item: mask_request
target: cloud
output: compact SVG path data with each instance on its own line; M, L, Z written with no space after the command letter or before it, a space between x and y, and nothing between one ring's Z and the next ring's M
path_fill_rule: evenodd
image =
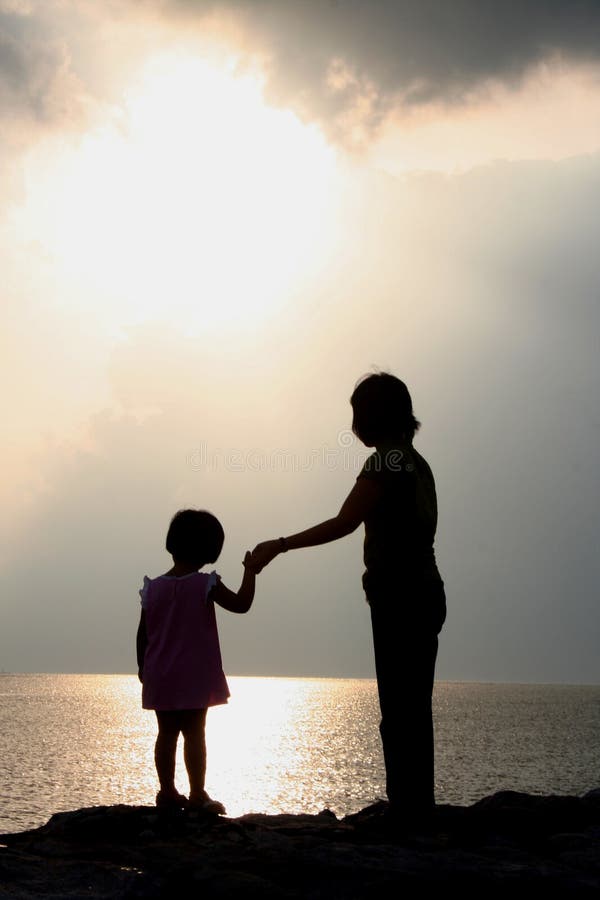
M499 84L514 90L543 62L573 66L598 65L600 53L597 37L600 20L600 6L593 0L530 0L526 4L493 0L346 0L219 0L194 4L184 0L150 0L143 4L120 0L99 4L51 0L36 6L6 1L0 4L0 106L4 120L17 127L77 126L98 107L120 103L124 84L149 55L167 47L207 54L211 45L237 57L240 67L250 66L264 71L266 100L293 109L305 119L318 122L330 137L348 145L363 145L394 114L429 108L472 106L494 96Z
M422 105L440 101L450 104L463 103L493 81L517 86L525 73L539 62L556 56L578 62L599 61L600 49L597 36L600 25L600 6L593 0L570 3L563 0L529 0L524 4L515 0L453 0L452 4L433 0L275 0L225 0L195 6L181 0L154 4L166 20L176 16L203 21L209 15L221 14L228 27L236 22L250 56L262 56L268 71L267 91L270 99L301 111L306 117L322 121L330 132L372 131L393 107Z
M529 71L519 90L498 83L479 98L473 98L463 107L445 105L440 101L423 106L395 110L371 142L368 154L369 164L395 174L425 170L462 171L495 160L558 159L577 156L600 149L600 89L600 73L597 67L555 61L541 63Z
M72 69L70 55L66 44L55 35L46 33L41 20L24 13L8 12L0 7L0 107L2 120L11 122L13 128L36 125L40 127L63 126L74 120L80 121L83 112L83 89L80 81Z

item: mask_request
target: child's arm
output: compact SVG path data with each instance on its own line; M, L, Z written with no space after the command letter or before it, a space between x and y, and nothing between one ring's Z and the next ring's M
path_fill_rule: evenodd
M138 677L141 682L143 682L143 671L144 661L147 644L147 634L144 609L142 611L136 637L136 646L138 670Z
M209 598L226 610L237 613L246 613L250 608L254 599L256 574L253 567L251 567L251 554L248 550L245 555L243 563L244 567L244 573L241 585L237 593L230 590L220 581L212 588L209 595Z

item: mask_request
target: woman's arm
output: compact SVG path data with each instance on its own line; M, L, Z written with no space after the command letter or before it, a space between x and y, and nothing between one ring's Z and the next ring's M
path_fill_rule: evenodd
M280 553L289 550L319 545L333 541L352 533L368 516L381 497L381 487L377 482L366 478L359 478L336 516L296 534L280 539L263 542L256 546L252 554L253 565L258 572Z
M250 552L247 551L243 561L244 569L244 573L241 585L237 593L230 590L220 581L212 588L209 595L210 599L228 611L242 614L248 612L254 600L256 571L252 561Z
M144 609L142 611L136 637L136 650L138 669L138 677L141 682L143 682L143 671L144 661L147 644L147 634Z

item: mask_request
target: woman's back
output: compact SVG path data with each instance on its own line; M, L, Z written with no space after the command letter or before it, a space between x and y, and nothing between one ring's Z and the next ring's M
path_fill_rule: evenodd
M382 443L368 459L358 477L372 479L381 486L381 497L371 514L365 520L364 560L366 569L365 578L366 586L381 581L398 583L417 579L440 580L433 547L437 523L437 501L434 478L428 463L415 449L409 441L397 440Z

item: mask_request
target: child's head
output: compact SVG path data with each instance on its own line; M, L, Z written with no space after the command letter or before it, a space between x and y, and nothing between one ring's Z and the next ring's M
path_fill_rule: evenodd
M178 511L171 521L166 540L166 548L175 560L200 568L207 563L214 563L220 554L224 540L224 531L217 518L205 510L186 509Z
M420 426L412 411L412 401L406 385L398 378L388 373L379 373L366 376L358 382L350 399L353 411L353 421L352 428L357 437L367 446L374 446L381 441L405 437L411 440Z

